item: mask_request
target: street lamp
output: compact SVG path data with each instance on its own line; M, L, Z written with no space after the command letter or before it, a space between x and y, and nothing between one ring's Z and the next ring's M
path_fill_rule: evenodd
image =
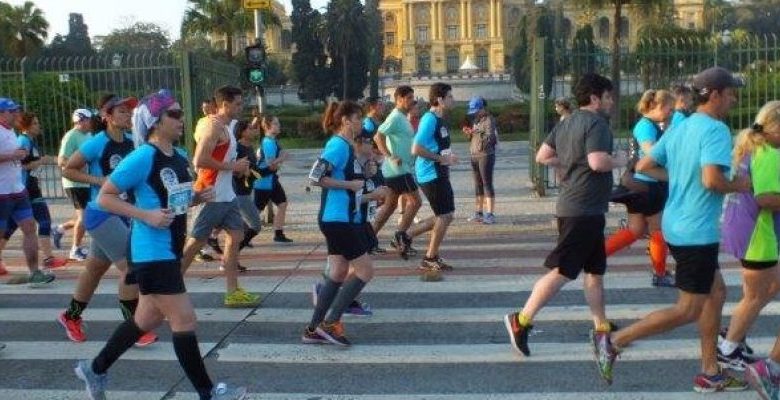
M684 61L682 60L678 60L677 64L678 70L679 80L681 84L684 83L683 74L683 69L685 65Z
M721 44L728 46L732 40L732 35L730 30L726 29L721 32L719 36L715 37L714 65L718 67L718 51Z

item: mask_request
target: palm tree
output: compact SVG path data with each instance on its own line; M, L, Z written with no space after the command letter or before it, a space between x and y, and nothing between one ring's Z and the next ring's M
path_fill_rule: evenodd
M234 36L244 34L253 27L253 20L251 12L243 10L241 0L188 0L189 6L185 13L182 24L182 37L191 34L198 33L210 35L215 34L224 35L226 40L225 52L228 59L232 59L234 51L233 46ZM262 10L261 15L265 26L273 25L280 26L280 19L270 10Z
M45 18L42 10L36 7L34 3L30 1L26 1L22 6L11 6L5 3L0 3L0 31L5 39L5 48L9 55L16 57L25 57L36 53L43 48L45 40L49 34L47 32L49 24Z
M343 100L348 99L348 58L351 52L355 51L359 41L364 41L367 36L367 31L363 12L363 8L359 1L355 0L332 0L327 7L327 12L323 35L327 39L329 52L335 50L333 56L341 56Z

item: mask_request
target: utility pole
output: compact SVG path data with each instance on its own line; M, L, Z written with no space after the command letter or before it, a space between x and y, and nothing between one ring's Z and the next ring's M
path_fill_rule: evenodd
M264 26L260 10L255 8L254 13L255 37L255 44L264 48L263 38L264 32ZM254 85L255 88L256 100L259 114L262 115L264 112L264 88L260 85Z

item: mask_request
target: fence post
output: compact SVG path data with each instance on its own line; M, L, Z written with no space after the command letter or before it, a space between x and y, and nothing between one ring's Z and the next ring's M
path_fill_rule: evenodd
M545 135L546 126L545 121L545 103L546 91L544 86L545 66L545 42L544 37L537 36L532 50L531 59L531 78L530 101L530 125L529 148L529 170L534 191L539 196L545 196L546 187L545 176L545 166L535 162L535 155Z
M197 100L193 94L192 77L192 53L186 50L182 52L180 69L181 68L182 99L184 111L184 117L187 124L189 124L190 129L184 132L184 144L190 154L194 154L194 148L193 133L195 126L195 110L197 107Z

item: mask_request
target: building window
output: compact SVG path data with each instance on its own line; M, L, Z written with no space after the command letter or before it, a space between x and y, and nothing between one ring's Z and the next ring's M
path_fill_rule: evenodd
M564 41L568 42L571 36L572 30L572 25L571 20L567 19L569 18L564 18L562 24L562 33Z
M446 64L447 62L447 73L453 73L458 71L460 62L459 59L459 54L456 49L452 49L447 52Z
M446 14L447 18L448 21L457 22L458 14L457 10L453 7L449 7L447 10Z
M281 45L282 49L286 50L290 50L291 49L292 41L292 37L291 32L292 31L284 29L286 30L282 30L281 39Z
M419 73L424 74L428 74L430 71L430 54L426 51L422 51L418 53L417 60L417 69Z
M630 27L628 18L624 17L621 17L620 24L620 34L622 38L628 38L630 35Z
M447 26L447 38L450 39L458 39L459 33L458 26L456 25L451 25Z
M476 58L476 65L481 69L479 70L485 71L488 69L489 61L488 54L487 50L483 49L481 49L477 51Z
M610 35L610 22L608 18L606 17L601 17L599 20L598 30L599 32L599 38L602 40L608 40Z
M417 42L422 43L426 43L428 40L428 27L426 26L418 26L417 29L417 34L416 36Z
M477 26L476 24L475 34L476 38L487 38L487 25L485 24L478 24Z
M394 45L395 43L395 33L393 32L386 32L385 35L385 45Z
M690 30L696 29L695 23L693 22L688 22L688 29L692 29Z

